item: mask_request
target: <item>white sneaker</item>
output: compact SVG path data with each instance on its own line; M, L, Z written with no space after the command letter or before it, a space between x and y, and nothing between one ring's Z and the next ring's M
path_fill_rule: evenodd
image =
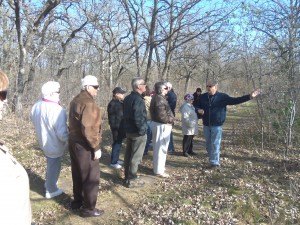
M60 195L63 193L63 190L59 189L56 191L51 193L47 191L46 192L45 197L48 199L50 199Z
M165 173L161 174L156 174L156 176L164 178L169 178L171 176L169 174Z
M119 164L117 163L115 164L110 164L110 166L116 169L121 169L123 167Z
M119 165L123 165L124 163L124 161L120 160L117 161L117 162Z

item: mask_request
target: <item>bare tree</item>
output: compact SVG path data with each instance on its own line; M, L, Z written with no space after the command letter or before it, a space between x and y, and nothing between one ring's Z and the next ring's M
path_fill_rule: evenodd
M17 78L17 85L13 103L14 103L13 111L22 112L22 98L25 86L25 80L24 82L26 68L27 52L31 46L34 36L45 19L50 13L53 9L61 3L61 0L47 1L45 5L40 9L33 20L28 20L26 27L21 23L23 22L22 17L22 11L26 17L26 6L19 0L14 0L11 6L13 8L15 15L15 24L17 33L19 50L19 62Z
M285 89L284 94L281 98L283 98L283 111L279 110L276 112L283 116L285 125L285 134L286 150L285 152L287 155L289 147L291 147L293 142L293 127L295 120L297 105L299 94L299 67L300 59L299 55L300 37L300 28L299 24L300 12L300 2L296 0L290 0L289 2L277 0L270 0L271 4L266 5L264 4L251 4L252 20L252 27L266 36L269 39L268 50L273 53L269 55L270 59L276 61L279 67L274 68L273 73L280 77L281 81L280 83L281 89Z
M161 77L168 80L169 78L170 65L172 60L172 55L175 50L183 46L194 39L201 37L209 33L219 34L221 29L220 28L225 26L226 20L230 15L230 14L236 10L238 6L232 5L227 5L216 8L211 8L210 11L204 11L201 5L201 0L196 0L183 2L181 1L172 0L170 1L164 1L166 4L166 10L168 13L159 17L159 33L161 33L156 40L156 45L158 46L162 45L161 50L162 48L161 54L164 54L164 61L162 64L163 67ZM169 21L166 25L166 17Z
M137 71L138 76L142 75L141 74L141 65L142 67L140 60L140 48L139 39L138 35L139 35L138 31L139 31L140 12L141 8L139 4L135 1L125 0L123 0L121 1L124 7L128 17L128 19L130 26L131 31L133 40L133 45L135 58Z

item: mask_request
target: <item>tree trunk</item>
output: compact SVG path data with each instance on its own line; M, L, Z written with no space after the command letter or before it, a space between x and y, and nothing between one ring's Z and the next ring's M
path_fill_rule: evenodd
M151 67L153 51L155 47L154 38L155 29L156 25L157 9L158 0L154 0L153 3L153 7L151 23L149 34L149 41L148 43L150 46L147 65L146 71L145 78L146 83L149 80Z

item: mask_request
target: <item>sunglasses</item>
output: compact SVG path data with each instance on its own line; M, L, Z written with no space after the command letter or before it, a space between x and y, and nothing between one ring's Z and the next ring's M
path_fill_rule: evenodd
M99 85L92 85L93 88L97 90L99 89Z
M210 88L214 86L211 85L207 85L206 87Z
M7 91L0 91L0 100L3 101L6 99L7 95Z
M163 88L166 90L168 90L168 87Z

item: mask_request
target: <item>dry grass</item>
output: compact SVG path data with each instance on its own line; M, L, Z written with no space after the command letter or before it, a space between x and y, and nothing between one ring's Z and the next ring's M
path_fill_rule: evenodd
M59 181L59 186L65 190L65 195L48 201L43 196L43 187L45 171L45 160L36 142L32 126L24 113L23 118L17 118L13 115L7 115L5 122L1 122L1 136L12 150L17 159L22 163L28 172L30 178L32 211L34 224L192 224L300 224L299 210L300 206L299 195L300 179L299 150L293 151L287 159L282 156L281 148L260 150L259 146L252 145L246 131L252 128L242 124L241 116L246 114L230 110L230 115L224 128L224 138L222 148L222 166L220 170L211 170L207 168L207 162L202 133L195 141L195 151L198 155L192 158L181 157L181 135L179 123L174 127L175 145L178 155L167 156L167 169L172 178L165 180L157 178L152 175L152 152L144 158L139 171L147 185L140 189L128 189L122 186L122 171L116 171L108 167L110 148L110 133L106 123L103 138L104 154L100 161L101 174L100 185L97 207L103 208L106 212L102 218L83 219L69 209L69 203L72 197L72 187L69 155L65 154L61 175ZM247 114L247 118L256 118L251 115ZM245 141L240 143L240 139Z

